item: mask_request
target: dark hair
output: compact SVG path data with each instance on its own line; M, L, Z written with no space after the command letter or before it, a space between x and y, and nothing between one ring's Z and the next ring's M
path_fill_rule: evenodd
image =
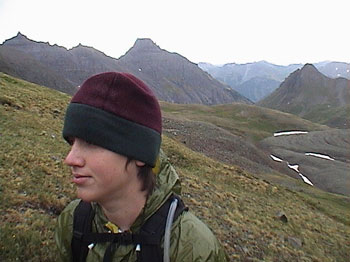
M155 180L155 175L152 170L152 167L149 165L145 164L144 166L140 167L137 175L140 180L141 180L142 184L141 191L146 191L147 193L146 197L148 198L149 195L151 195L155 187L156 179ZM128 156L127 161L125 167L126 169L127 167L133 159L129 157Z

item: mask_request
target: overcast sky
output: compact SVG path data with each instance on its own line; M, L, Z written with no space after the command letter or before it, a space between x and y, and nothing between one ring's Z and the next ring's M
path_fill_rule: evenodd
M181 54L193 62L209 62L215 64L234 63L245 63L263 60L277 64L285 65L293 63L313 63L328 60L350 63L350 0L210 0L139 0L93 0L0 0L0 43L16 35L19 31L31 39L71 48L81 43L95 48L110 56L117 58L124 54L133 45L137 38L150 38L163 49Z

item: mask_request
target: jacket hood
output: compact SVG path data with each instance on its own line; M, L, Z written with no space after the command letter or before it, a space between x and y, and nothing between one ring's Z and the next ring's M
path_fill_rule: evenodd
M131 228L132 231L140 227L144 221L154 214L163 203L165 203L169 196L173 193L180 195L181 193L181 187L178 175L177 173L162 150L161 149L155 168L152 169L156 176L156 185L154 190L147 200L146 204L142 213L137 219Z

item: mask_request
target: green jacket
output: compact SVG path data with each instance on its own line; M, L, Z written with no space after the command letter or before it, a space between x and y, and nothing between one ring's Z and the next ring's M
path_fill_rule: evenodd
M213 234L208 227L190 212L185 212L177 218L172 225L170 243L170 262L209 261L228 261L226 254ZM173 192L180 195L181 188L177 173L167 160L165 156L161 153L160 162L160 167L157 173L157 185L155 190L148 199L143 211L136 220L130 229L133 232L138 232L142 225L167 199ZM55 238L61 261L71 261L71 245L73 222L73 212L80 200L74 200L67 206L59 216L56 228ZM113 261L117 262L122 261L136 261L136 255L135 246L129 245L127 246L118 246L114 254ZM108 221L104 215L101 208L97 203L92 203L95 210L95 217L93 223L93 232L106 232L109 230L104 226ZM91 262L102 261L108 243L99 243L89 251L86 262Z

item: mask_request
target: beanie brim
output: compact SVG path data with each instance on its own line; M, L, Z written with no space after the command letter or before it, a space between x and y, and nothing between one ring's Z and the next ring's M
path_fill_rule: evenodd
M101 109L84 104L74 103L70 103L67 109L65 119L63 131L63 137L68 141L69 138L76 137L114 152L143 162L153 167L154 167L159 153L161 141L161 134L152 129L117 116Z

